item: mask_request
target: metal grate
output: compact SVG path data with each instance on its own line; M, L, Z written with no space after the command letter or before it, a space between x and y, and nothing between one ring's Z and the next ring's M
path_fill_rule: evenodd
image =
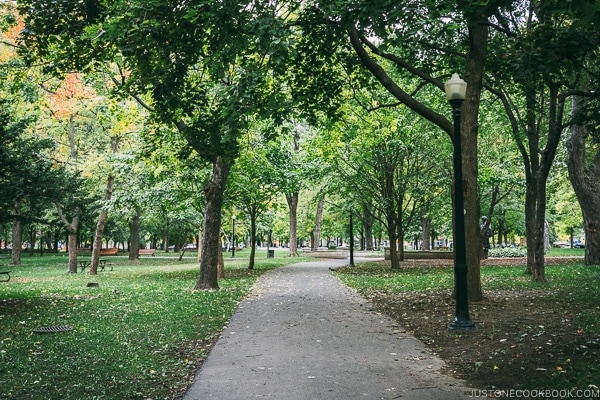
M66 325L60 325L62 326L57 326L39 327L34 329L33 332L41 334L46 333L52 333L65 332L70 331L74 329L72 326Z

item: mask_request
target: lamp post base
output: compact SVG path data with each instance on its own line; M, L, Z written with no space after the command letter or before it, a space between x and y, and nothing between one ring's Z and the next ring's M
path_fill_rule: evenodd
M476 326L469 320L460 320L456 319L447 327L452 331L474 331L476 330Z

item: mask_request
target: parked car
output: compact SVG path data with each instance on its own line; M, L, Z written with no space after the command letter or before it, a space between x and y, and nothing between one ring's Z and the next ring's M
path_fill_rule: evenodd
M579 240L574 240L573 243L573 247L576 248L585 248L585 243L584 243Z

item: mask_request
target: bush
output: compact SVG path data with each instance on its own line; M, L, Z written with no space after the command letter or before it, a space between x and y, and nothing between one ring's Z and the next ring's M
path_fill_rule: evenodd
M504 248L494 248L489 250L489 257L527 257L527 252L525 248L517 247L506 247Z

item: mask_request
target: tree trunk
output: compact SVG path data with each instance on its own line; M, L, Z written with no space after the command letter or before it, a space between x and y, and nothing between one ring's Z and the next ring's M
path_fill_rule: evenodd
M594 152L594 147L590 146L591 154L586 153L586 140L588 133L585 125L576 124L571 127L570 135L567 139L567 164L570 179L582 211L584 221L585 243L585 252L584 261L586 265L600 265L600 214L597 210L600 210L600 149L596 146ZM575 96L572 103L572 114L575 118L585 106L585 99Z
M22 245L23 230L21 218L21 201L16 201L14 205L14 212L12 224L12 240L11 261L11 265L19 265L20 261Z
M480 236L479 213L480 207L478 189L478 138L479 126L478 121L483 75L488 44L488 32L487 15L482 10L475 12L475 19L469 28L469 46L466 61L466 70L465 79L468 84L466 98L462 106L461 130L462 142L463 179L465 215L466 254L468 268L467 279L468 301L480 301L484 299L481 287L480 260Z
M367 207L363 207L362 225L364 229L365 235L364 233L365 239L365 247L367 251L371 251L374 249L373 234L373 225L375 219L371 210Z
M102 247L103 234L108 215L108 210L104 205L100 212L97 222L94 240L92 250L92 258L90 267L89 272L90 275L96 275L98 267L100 255L100 251ZM111 199L113 190L114 182L114 176L108 176L107 183L105 195L105 201L109 201Z
M387 232L390 243L390 263L392 269L400 269L400 260L398 255L397 244L396 242L397 238L397 232L395 219L393 213L394 212L389 211L387 219Z
M249 264L248 269L253 270L255 262L256 244L256 224L257 214L256 209L252 209L250 213L250 220L251 224L250 229L250 253Z
M547 180L561 136L561 116L558 110L563 108L559 105L558 87L549 87L550 94L547 102L549 126L547 136L544 142L545 148L540 148L540 139L534 88L527 88L526 96L527 112L527 121L528 159L523 146L521 148L525 163L529 167L526 171L526 180L527 186L525 202L526 220L526 230L528 245L527 273L531 274L534 281L541 282L546 282L545 273L544 250L544 229L546 208Z
M57 212L68 234L67 244L69 257L68 264L68 274L77 274L77 251L78 235L80 216L81 211L79 207L75 207L75 216L73 217L71 222L69 222L63 212L62 207L59 203L55 203L57 210Z
M30 232L29 246L28 244L29 255L32 256L34 255L34 248L36 241L36 233L32 223L31 225L30 223L30 229L29 234Z
M164 231L163 232L163 249L167 254L169 251L169 245L170 247L169 238L169 232L170 222L168 218L166 218Z
M422 215L421 218L421 227L423 239L421 250L423 251L427 251L431 249L432 248L431 246L429 233L431 232L431 223L432 221L430 217Z
M224 259L223 254L223 246L222 248L223 243L221 239L219 239L218 254L217 276L218 279L224 279L225 277Z
M201 245L203 238L202 225L201 223L198 227L198 236L196 246L197 244L197 260L198 264L200 262L201 250L202 246ZM220 240L220 244L222 244L221 242Z
M200 264L200 274L194 289L201 290L219 289L218 282L218 262L220 242L221 212L224 192L231 165L231 163L219 157L213 164L213 169L211 179L204 189L205 198L206 200L201 259Z
M295 192L290 194L286 194L286 199L288 204L289 210L289 253L288 255L292 257L298 257L297 244L297 209L299 197L299 192Z
M130 226L130 235L129 254L128 259L131 261L137 260L139 257L140 241L140 225L141 211L139 208L135 208L135 213L132 217L129 224Z
M320 197L318 201L317 206L315 218L315 225L313 233L314 234L311 245L312 251L317 250L320 245L321 235L322 219L324 204L324 197Z

